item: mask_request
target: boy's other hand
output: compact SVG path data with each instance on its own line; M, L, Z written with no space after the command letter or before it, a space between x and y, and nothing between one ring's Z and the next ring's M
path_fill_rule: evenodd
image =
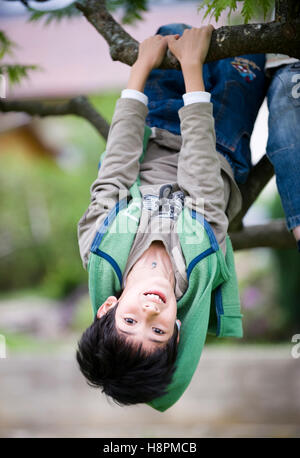
M149 37L140 43L139 48L138 58L136 63L142 64L146 66L150 71L154 68L159 67L162 62L168 46L168 38L172 37L169 35L165 36L159 35ZM179 37L179 34L171 36L175 37Z
M200 28L185 29L181 37L175 35L171 35L167 36L168 46L170 50L179 61L181 65L185 63L190 64L204 64L210 44L211 38L212 33L214 29L213 25L208 25Z

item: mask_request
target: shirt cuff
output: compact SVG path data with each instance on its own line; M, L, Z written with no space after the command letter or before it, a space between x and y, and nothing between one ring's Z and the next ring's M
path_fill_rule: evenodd
M211 98L211 94L207 92L203 91L192 91L194 92L190 92L183 94L183 98L184 104L185 106L193 103L202 102L210 102Z
M148 104L148 97L143 93L139 91L132 89L123 89L121 93L121 98L130 98L138 100L147 106Z

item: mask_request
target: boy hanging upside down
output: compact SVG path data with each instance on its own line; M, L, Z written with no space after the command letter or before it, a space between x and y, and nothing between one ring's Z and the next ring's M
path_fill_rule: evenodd
M229 221L240 211L241 197L236 181L245 182L251 164L249 142L255 119L264 95L264 55L242 56L252 67L253 78L247 80L236 68L234 58L203 65L209 48L213 25L193 29L181 23L160 27L157 34L140 43L138 58L132 67L128 85L117 102L107 142L106 152L96 179L91 188L91 203L79 223L78 230L80 251L83 263L89 274L89 290L94 313L94 322L83 334L78 345L77 358L81 371L92 386L99 387L119 404L147 403L159 410L165 410L177 401L188 385L197 366L208 331L220 336L242 336L240 305L231 243L227 233ZM182 71L158 69L168 48L180 62Z

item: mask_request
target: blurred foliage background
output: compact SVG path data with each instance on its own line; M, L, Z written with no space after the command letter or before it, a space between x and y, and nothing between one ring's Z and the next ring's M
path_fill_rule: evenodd
M24 154L20 150L3 152L1 156L0 183L0 208L1 214L0 231L1 235L0 248L0 286L1 292L32 288L37 292L55 298L62 298L72 291L76 286L86 280L86 275L82 268L79 256L76 228L79 219L86 209L89 201L89 188L97 173L97 165L101 154L105 148L105 143L90 124L84 120L74 116L67 116L55 121L64 132L66 144L76 146L76 158L69 157L68 162L62 164L49 158L34 158ZM91 97L91 103L110 121L118 95L114 93Z
M91 323L92 313L87 294L87 274L82 265L79 253L77 238L77 223L86 209L90 199L89 188L96 176L98 163L105 148L105 142L88 122L78 117L70 115L62 117L43 120L45 127L58 132L65 143L66 153L56 158L31 156L22 150L22 145L15 149L0 150L0 318L0 334L5 335L8 351L49 351L57 349L67 340L67 335L78 335ZM99 95L90 95L90 101L110 123L119 92L109 92ZM50 325L41 332L36 329L45 318ZM56 313L62 318L50 321L49 317ZM52 301L48 309L45 304L48 300ZM18 305L13 309L14 299ZM36 327L33 322L39 323Z

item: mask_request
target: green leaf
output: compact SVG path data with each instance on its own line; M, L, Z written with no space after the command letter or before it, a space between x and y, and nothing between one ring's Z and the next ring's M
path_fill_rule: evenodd
M42 67L35 65L23 65L17 64L13 65L9 65L5 64L7 65L1 65L0 68L0 74L6 74L8 77L9 82L11 86L20 84L21 80L25 78L29 78L29 72L33 70L42 70Z
M204 16L204 20L208 15L210 15L210 19L215 16L216 21L218 21L222 12L229 8L229 12L228 15L230 16L232 10L236 9L236 0L204 0L200 6L198 7L198 11L199 11L204 8L207 8L206 12Z
M130 24L138 20L143 20L141 13L148 10L147 6L148 0L107 0L107 7L108 11L113 12L121 8L123 9L122 24Z
M65 18L69 18L68 19L82 15L82 12L78 10L74 4L72 4L67 7L63 9L55 10L47 12L45 11L46 12L37 11L32 8L28 7L28 11L32 13L27 21L31 22L35 22L40 20L45 19L45 24L48 24L54 21L59 21Z
M243 8L242 9L241 13L244 19L244 23L247 24L253 15L254 14L253 1L254 0L244 0Z
M263 0L259 2L263 10L264 20L265 21L267 17L268 13L269 13L274 9L275 5L275 0Z
M11 55L13 54L12 49L18 47L18 45L9 39L5 33L5 32L0 30L0 59L1 59L7 54Z
M108 0L106 6L109 11L113 12L119 9L123 9L122 23L128 24L132 23L137 20L143 20L141 13L148 10L147 6L148 0ZM28 20L31 22L37 21L44 20L46 25L54 21L59 21L64 18L71 18L76 17L83 14L73 3L67 7L62 9L50 11L38 11L28 6L28 10L31 14ZM77 3L85 4L85 0L77 0Z
M199 11L205 8L206 10L203 20L210 14L210 19L213 17L218 21L223 11L228 10L227 18L229 20L233 11L236 11L239 3L243 3L241 14L245 23L248 23L250 20L260 16L262 12L265 20L267 16L267 14L271 12L274 7L274 0L244 0L241 2L236 1L238 0L204 0L198 8L198 12Z

